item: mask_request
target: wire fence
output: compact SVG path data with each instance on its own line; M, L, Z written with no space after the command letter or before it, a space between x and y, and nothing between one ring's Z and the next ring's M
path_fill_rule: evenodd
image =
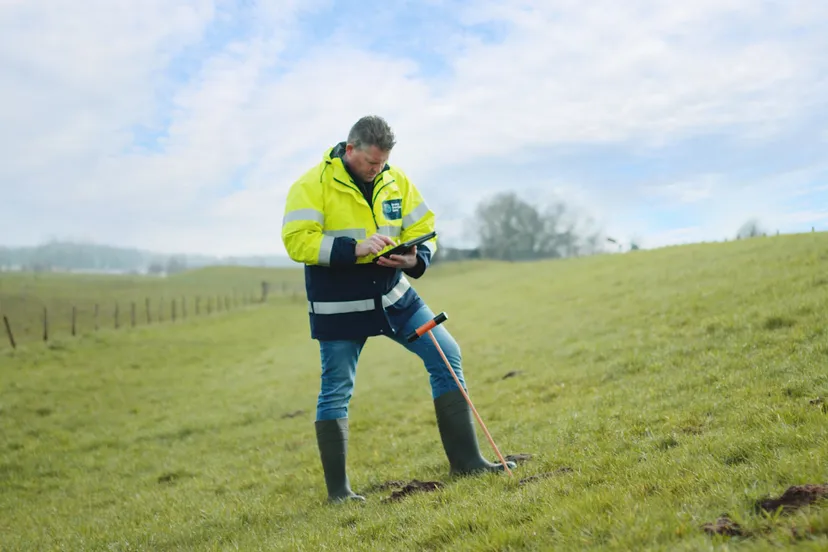
M46 343L56 338L75 337L104 330L119 330L164 323L182 323L190 319L266 304L273 296L301 301L305 290L297 285L285 283L273 286L263 281L261 287L254 290L235 290L223 293L174 294L168 291L153 296L148 293L140 297L129 297L121 296L101 298L12 297L7 297L0 305L5 340L0 339L0 349L7 347L18 348L21 344L39 341Z

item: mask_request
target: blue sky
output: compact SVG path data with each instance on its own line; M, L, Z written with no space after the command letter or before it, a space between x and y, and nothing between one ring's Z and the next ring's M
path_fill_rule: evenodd
M286 189L364 114L385 115L397 133L399 143L390 160L406 171L438 214L439 229L448 244L473 245L467 225L479 200L511 188L535 204L560 199L597 220L607 234L648 247L731 238L743 222L755 216L771 233L828 230L828 63L828 4L809 1L700 0L692 5L641 0L620 3L600 0L585 7L568 0L369 2L274 0L147 0L139 5L123 0L85 0L70 4L48 0L40 2L5 2L0 9L0 67L8 77L0 94L0 146L6 159L0 165L0 243L24 246L55 237L163 250L224 254L283 253L279 230Z

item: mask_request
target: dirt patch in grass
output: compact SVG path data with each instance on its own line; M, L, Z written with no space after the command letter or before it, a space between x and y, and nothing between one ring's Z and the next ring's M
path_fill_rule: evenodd
M758 500L755 504L755 510L759 512L764 511L772 514L781 508L782 513L790 513L798 509L824 499L828 498L828 484L804 484L806 485L791 486L781 495L777 497L769 497ZM726 514L722 514L715 522L707 523L701 526L704 531L710 535L716 535L750 537L758 536L743 528ZM795 540L808 536L794 526L791 530L791 536ZM760 533L768 529L760 530Z
M380 483L377 483L370 486L367 490L367 492L375 492L401 488L405 486L405 482L398 480L391 480Z
M746 534L739 524L730 519L727 515L723 515L714 522L702 525L702 529L707 533L711 535L740 536L745 536Z
M157 478L157 484L172 484L181 479L192 477L192 474L186 471L181 470L181 471L168 472L163 474Z
M828 483L820 485L818 484L808 484L789 487L780 497L762 499L756 502L756 509L770 512L775 512L781 507L783 512L788 513L821 500L828 498Z
M790 328L796 325L796 321L790 317L780 316L772 316L765 319L763 325L764 329L772 331L781 329Z
M295 418L304 414L305 414L305 410L297 410L295 411L286 413L281 416L282 419L290 419Z
M538 474L521 479L519 482L520 485L524 485L530 483L543 479L551 478L562 474L569 473L573 471L573 469L569 467L562 467L552 472L549 472Z
M443 488L443 483L436 481L425 481L425 482L414 479L409 483L405 485L400 489L395 491L387 498L383 500L384 503L393 502L401 500L405 497L418 492L433 492Z
M502 379L505 380L522 374L524 372L517 370L519 371L511 371L504 375Z
M519 465L526 462L532 458L532 455L527 453L521 453L519 454L515 454L504 456L504 458L507 462L512 461Z

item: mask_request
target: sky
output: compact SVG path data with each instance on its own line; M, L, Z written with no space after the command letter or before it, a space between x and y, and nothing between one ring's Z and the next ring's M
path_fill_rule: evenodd
M398 142L389 161L407 173L437 215L443 244L463 247L476 244L469 227L478 203L510 189L537 206L562 200L616 239L650 247L733 238L743 222L755 217L769 233L828 230L828 23L828 2L801 0L592 1L453 0L381 1L293 0L0 0L0 153L0 245L34 245L52 239L81 240L168 252L235 255L284 253L280 231L287 189L365 114L382 115L394 129Z

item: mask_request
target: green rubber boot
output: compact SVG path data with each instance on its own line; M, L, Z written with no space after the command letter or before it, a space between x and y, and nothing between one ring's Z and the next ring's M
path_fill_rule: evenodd
M449 461L451 475L465 475L489 471L506 472L500 462L494 463L487 461L481 454L475 430L475 421L471 410L461 392L457 390L443 394L434 400L437 421L442 443ZM511 470L517 467L515 463L507 460L507 464Z
M315 425L317 441L327 489L329 502L341 502L349 500L365 501L364 497L356 494L351 490L349 481L346 471L346 463L348 439L348 418L341 419L316 421Z

